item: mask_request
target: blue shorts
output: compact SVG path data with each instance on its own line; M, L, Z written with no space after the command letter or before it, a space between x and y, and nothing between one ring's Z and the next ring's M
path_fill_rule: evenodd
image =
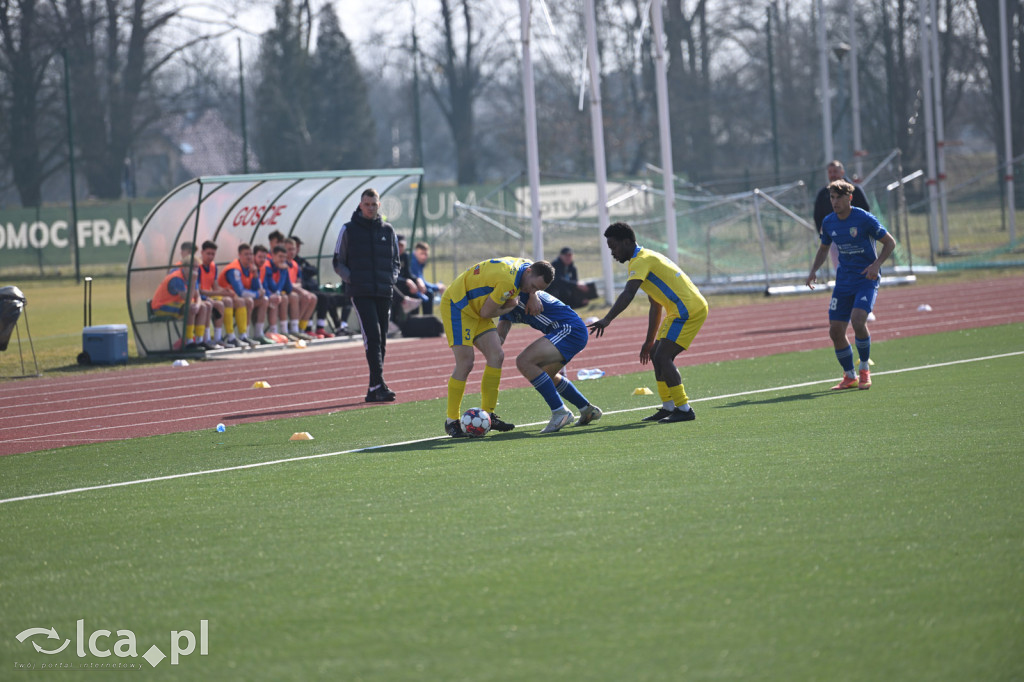
M876 300L879 284L878 280L864 279L853 283L843 285L837 284L833 291L829 309L829 320L850 322L853 308L862 309L870 313Z
M581 323L577 325L561 325L555 330L544 335L556 348L562 356L565 364L569 363L573 357L584 349L587 344L589 337L587 327Z

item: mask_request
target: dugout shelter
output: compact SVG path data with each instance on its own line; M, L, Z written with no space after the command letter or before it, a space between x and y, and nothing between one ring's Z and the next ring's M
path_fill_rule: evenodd
M268 245L268 235L275 230L302 239L301 255L318 266L321 284L339 281L332 267L333 250L342 225L350 220L365 189L372 188L380 192L383 216L401 233L411 234L418 220L419 192L423 170L418 168L213 176L196 178L174 189L157 203L144 220L129 258L126 291L130 320L140 355L172 352L184 333L184 319L153 316L149 303L164 277L180 262L180 247L190 241L198 250L203 242L210 239L218 245L216 262L221 268L236 259L238 246L243 243Z

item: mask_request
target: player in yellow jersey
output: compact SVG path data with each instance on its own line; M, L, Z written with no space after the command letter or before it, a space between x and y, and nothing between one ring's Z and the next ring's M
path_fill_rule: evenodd
M510 431L515 427L495 415L504 354L501 341L493 319L516 308L520 292L528 294L527 311L535 315L543 310L536 293L550 285L554 275L553 267L546 261L533 262L519 258L505 257L478 263L460 274L444 292L439 307L447 339L455 358L455 367L448 382L448 391L445 430L452 437L465 436L460 425L461 407L466 381L474 365L474 345L483 354L486 364L481 381L481 408L491 414L491 428L500 431Z
M681 376L674 363L676 356L690 346L707 318L708 304L697 288L677 265L661 254L637 245L634 231L628 224L619 222L609 226L604 233L611 255L621 263L628 263L629 273L625 287L606 316L588 326L599 337L613 319L627 308L638 290L642 289L648 296L650 301L648 332L640 352L640 363L652 362L663 406L655 413L642 420L669 423L694 420L695 416L683 387ZM663 309L668 315L661 321Z

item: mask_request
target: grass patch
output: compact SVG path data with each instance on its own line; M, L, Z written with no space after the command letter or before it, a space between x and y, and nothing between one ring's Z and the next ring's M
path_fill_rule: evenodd
M139 661L152 674L190 679L305 680L1015 679L1024 674L1019 404L1012 389L1024 374L1024 355L884 375L885 371L1021 350L1022 324L876 343L877 377L871 391L828 392L829 382L720 399L713 397L835 377L835 359L819 351L691 367L684 372L699 420L682 425L639 425L652 399L632 397L632 388L652 383L650 373L580 382L587 396L610 412L599 423L538 437L547 409L531 388L502 392L502 414L539 424L477 441L427 439L437 433L442 401L248 425L0 458L0 498L345 450L336 456L5 504L0 608L10 636L0 639L0 657L9 662ZM39 654L13 636L27 627L55 627L63 639L85 618L86 632L131 628L143 653L155 644L168 654L170 630L190 630L209 620L209 654L151 668L142 660ZM293 431L311 431L317 440L286 441Z

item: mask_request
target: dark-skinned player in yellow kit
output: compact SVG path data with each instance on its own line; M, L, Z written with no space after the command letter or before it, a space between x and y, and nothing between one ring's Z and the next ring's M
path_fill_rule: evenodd
M669 423L695 420L695 414L688 402L680 374L674 363L676 356L690 346L707 318L708 304L697 288L677 265L661 254L638 245L633 229L626 223L618 222L609 226L603 234L613 257L621 263L629 263L629 273L625 287L606 316L589 325L591 332L600 337L613 319L626 309L641 288L648 296L650 301L648 332L640 351L641 365L652 361L662 406L658 411L642 420ZM663 310L667 313L665 319L661 319Z

